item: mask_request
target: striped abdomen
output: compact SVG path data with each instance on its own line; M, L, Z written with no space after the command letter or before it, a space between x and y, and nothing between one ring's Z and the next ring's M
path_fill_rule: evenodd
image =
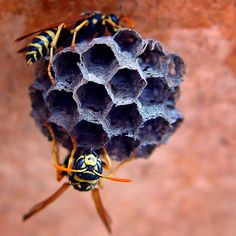
M44 31L37 35L27 47L26 60L29 65L43 58L44 57L49 55L50 51L50 45L54 38L57 30L56 28L52 29L51 29Z

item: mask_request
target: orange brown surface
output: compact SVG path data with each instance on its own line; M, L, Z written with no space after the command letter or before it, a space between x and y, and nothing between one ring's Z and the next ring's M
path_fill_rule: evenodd
M113 234L121 236L183 236L232 236L236 234L236 189L235 185L236 173L236 134L235 130L236 124L236 42L236 5L234 0L223 1L203 0L199 1L187 0L174 1L170 0L162 1L63 1L30 0L12 1L0 1L0 104L0 152L1 156L0 183L0 235L36 235L92 235L108 235L97 214L89 193L82 193L70 190L46 210L25 223L21 223L21 215L33 205L49 195L59 187L50 161L50 144L41 134L29 115L31 109L27 90L33 79L34 66L27 67L23 57L15 53L23 44L17 45L12 41L23 34L60 20L73 17L86 10L98 10L131 16L136 22L136 28L144 37L159 39L167 51L178 53L185 60L187 71L182 87L182 94L178 105L185 117L184 123L167 144L158 148L148 160L137 160L126 165L117 175L123 177L131 177L134 181L129 185L110 182L105 182L102 192L103 200L113 219Z

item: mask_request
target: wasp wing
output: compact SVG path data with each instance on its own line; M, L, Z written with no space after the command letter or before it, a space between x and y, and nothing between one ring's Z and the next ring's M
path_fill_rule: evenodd
M27 38L28 38L28 37L41 32L44 31L49 30L47 29L57 28L60 24L65 23L68 29L69 28L73 26L73 24L74 24L79 20L87 19L89 17L87 16L83 16L85 17L82 17L78 18L80 17L70 19L63 21L52 24L44 28L40 29L37 30L22 36L14 40L17 42L19 42Z

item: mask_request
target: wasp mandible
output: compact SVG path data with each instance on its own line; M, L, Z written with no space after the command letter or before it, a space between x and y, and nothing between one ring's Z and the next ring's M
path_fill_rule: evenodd
M73 49L76 43L82 40L86 40L95 36L98 37L104 35L106 28L113 36L118 30L118 29L123 27L121 20L125 21L129 23L130 27L134 27L134 22L130 19L122 15L118 17L114 14L105 15L99 12L94 12L90 13L82 13L83 17L82 19L78 19L69 20L46 27L46 28L35 31L18 38L15 40L18 42L32 35L40 33L34 37L30 44L23 48L18 51L19 53L26 52L26 59L28 66L38 61L44 57L49 55L48 75L52 84L54 84L55 80L52 75L51 70L53 58L53 51L61 47L66 47L71 45Z
M57 171L57 180L60 181L66 174L68 177L68 182L66 182L53 194L45 200L37 204L30 209L28 213L24 214L23 221L27 220L29 218L46 207L60 196L67 190L69 186L73 186L75 190L84 191L91 191L93 200L94 200L97 211L108 231L111 233L111 219L109 215L105 209L102 202L98 187L101 183L101 178L121 182L130 182L132 181L129 179L118 178L110 176L115 172L110 172L110 174L106 176L103 175L103 168L110 170L111 168L111 161L107 152L105 148L103 148L103 155L104 160L99 156L91 149L87 151L83 154L75 158L77 147L77 142L75 137L71 137L73 148L69 157L65 159L63 165L59 165L59 147L56 141L53 129L49 124L44 125L48 128L50 135L52 139L52 157L55 167ZM120 164L116 169L117 170L121 166L121 162Z

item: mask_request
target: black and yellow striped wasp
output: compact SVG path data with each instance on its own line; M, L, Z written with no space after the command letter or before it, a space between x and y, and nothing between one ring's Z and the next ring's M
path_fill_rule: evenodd
M48 75L53 85L55 81L51 73L51 70L53 58L53 51L61 47L66 47L71 45L73 49L76 43L85 40L89 39L95 36L98 37L104 35L106 28L112 35L117 32L119 28L123 27L121 21L125 21L129 23L130 27L135 26L132 20L122 15L118 17L114 14L105 15L99 12L93 12L91 13L82 13L82 19L78 19L69 20L46 27L46 28L35 31L18 38L15 40L18 42L32 35L40 33L34 37L30 44L18 51L19 53L26 52L26 60L28 65L32 64L46 56L49 56Z
M77 142L75 137L72 137L71 140L73 148L69 156L64 161L63 165L60 165L59 160L59 147L54 134L53 127L48 123L44 126L46 126L48 130L52 140L52 157L54 165L57 171L57 180L60 181L63 177L67 175L69 181L63 184L55 193L45 200L37 204L30 209L23 217L24 222L33 215L42 210L56 199L61 195L67 190L69 186L73 186L75 190L84 191L91 191L93 200L94 200L97 211L108 231L111 233L111 219L104 207L101 199L98 186L101 186L101 178L121 182L131 182L130 179L117 178L112 176L114 173L123 163L121 163L111 172L106 176L103 175L103 168L109 170L111 169L111 161L107 152L105 148L102 149L102 156L104 160L99 156L91 149L87 151L81 155L77 155Z

